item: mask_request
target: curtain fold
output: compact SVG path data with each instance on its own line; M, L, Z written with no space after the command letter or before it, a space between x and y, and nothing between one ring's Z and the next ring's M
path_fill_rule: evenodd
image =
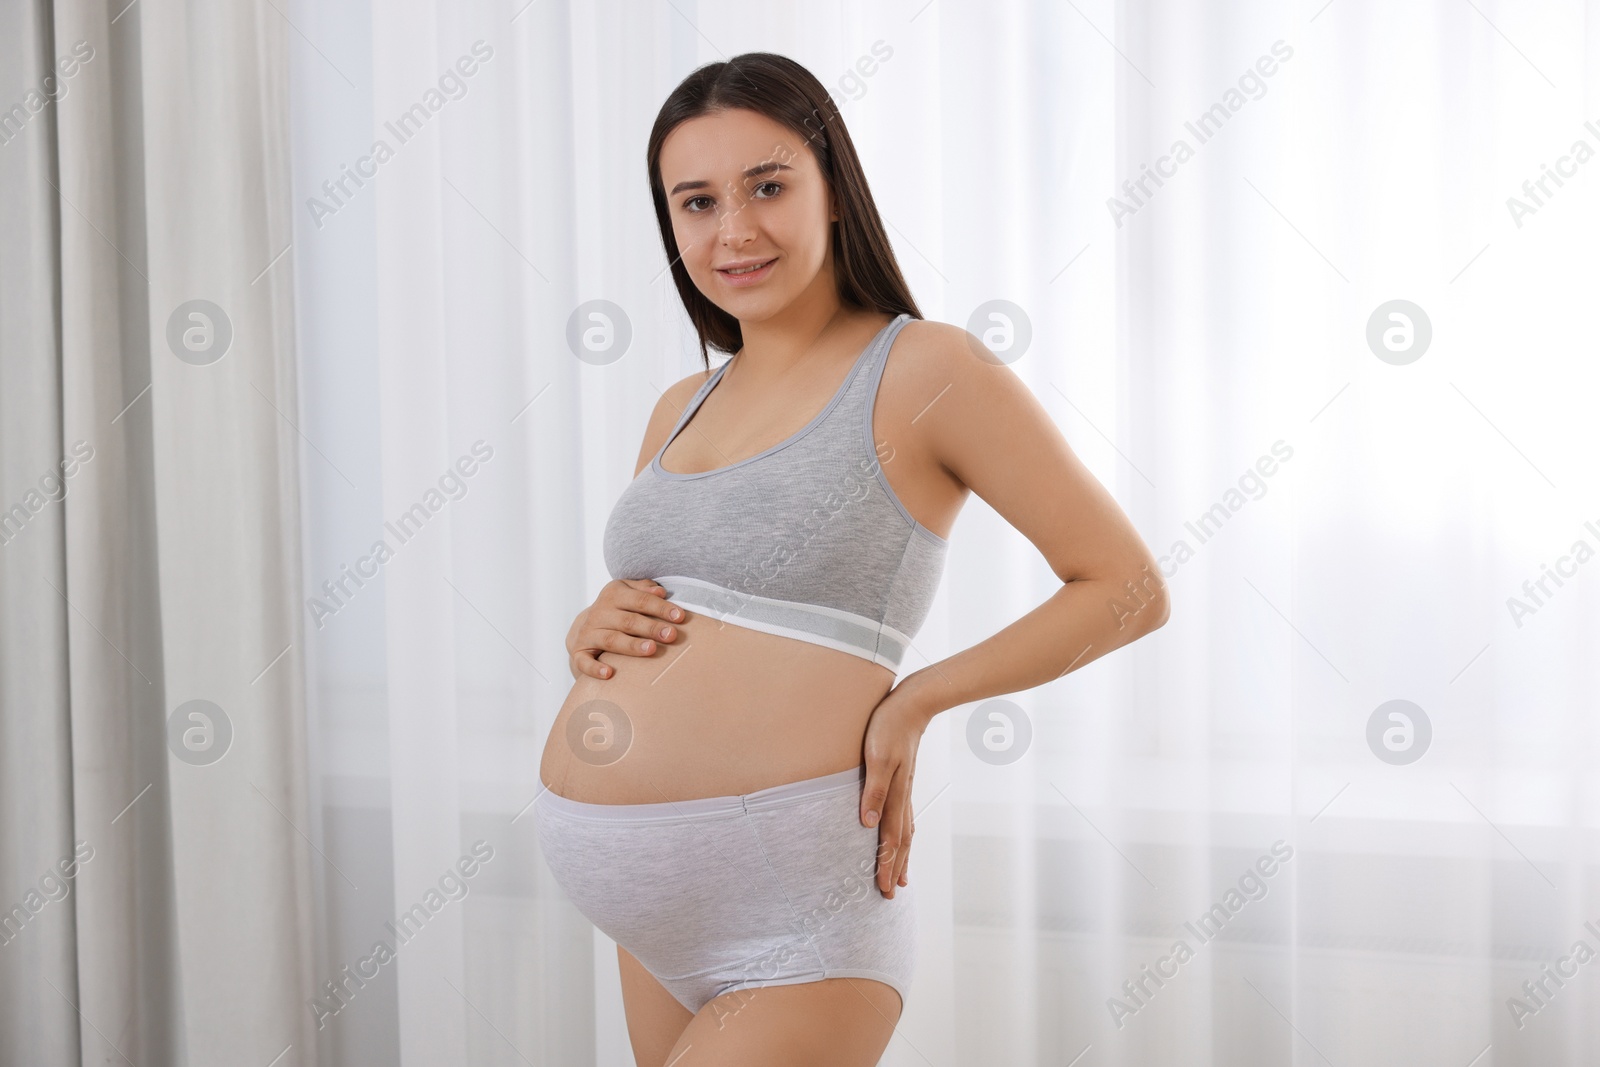
M294 595L299 573L298 450L287 205L285 27L269 5L137 4L62 1L11 12L2 100L26 113L0 150L6 265L3 396L4 506L20 527L0 550L6 589L0 658L6 804L0 899L16 918L0 957L8 1024L0 1029L0 1063L313 1062L311 863L322 863L309 844L304 733L303 636ZM33 910L24 893L63 858L76 861L59 900ZM62 472L60 500L36 499L29 486L53 468Z
M68 487L63 460L77 473L79 461L63 452L61 366L59 362L58 221L52 184L59 183L49 127L24 104L20 119L13 109L0 121L0 345L0 569L0 878L0 1063L75 1063L79 1057L78 1024L70 1003L37 976L46 975L70 995L77 985L76 925L67 872L78 872L74 848L72 750L66 641L68 628L61 496ZM6 72L1 100L23 99L21 89L39 86L36 109L47 108L42 81L55 64L48 2L0 7L0 71Z

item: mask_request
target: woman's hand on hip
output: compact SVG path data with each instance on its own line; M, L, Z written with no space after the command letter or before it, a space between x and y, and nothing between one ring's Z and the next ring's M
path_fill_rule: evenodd
M615 669L598 661L602 652L649 657L657 650L657 640L669 643L676 639L677 629L664 622L681 622L686 616L682 609L668 601L665 589L651 579L613 580L602 587L593 603L576 617L568 633L569 666L575 678L585 675L599 679L610 678Z
M912 782L917 751L929 719L908 699L896 697L898 689L892 691L876 706L867 724L863 746L866 778L862 794L860 816L865 826L879 826L876 881L881 894L892 899L896 887L909 884L906 873L913 833Z

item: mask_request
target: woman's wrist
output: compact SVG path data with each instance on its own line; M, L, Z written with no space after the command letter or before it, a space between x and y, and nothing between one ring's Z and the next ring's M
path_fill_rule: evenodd
M924 724L930 723L941 712L963 702L956 693L950 679L933 665L918 670L902 679L895 688L901 693L910 710L920 717Z

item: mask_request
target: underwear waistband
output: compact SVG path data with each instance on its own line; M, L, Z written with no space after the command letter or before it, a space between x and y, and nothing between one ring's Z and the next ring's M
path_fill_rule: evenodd
M635 823L725 817L776 807L784 804L861 786L865 780L865 764L834 773L773 786L747 794L707 797L675 801L629 804L608 804L577 801L556 794L541 782L543 789L538 798L538 804L568 817L602 821Z

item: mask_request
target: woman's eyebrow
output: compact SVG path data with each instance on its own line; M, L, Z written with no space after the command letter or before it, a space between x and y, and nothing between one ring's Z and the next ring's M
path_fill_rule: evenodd
M742 177L748 179L779 172L792 170L792 167L777 161L770 161L758 165L744 171ZM683 191L710 187L711 183L705 180L694 180L681 182L674 186L669 194L674 196Z

